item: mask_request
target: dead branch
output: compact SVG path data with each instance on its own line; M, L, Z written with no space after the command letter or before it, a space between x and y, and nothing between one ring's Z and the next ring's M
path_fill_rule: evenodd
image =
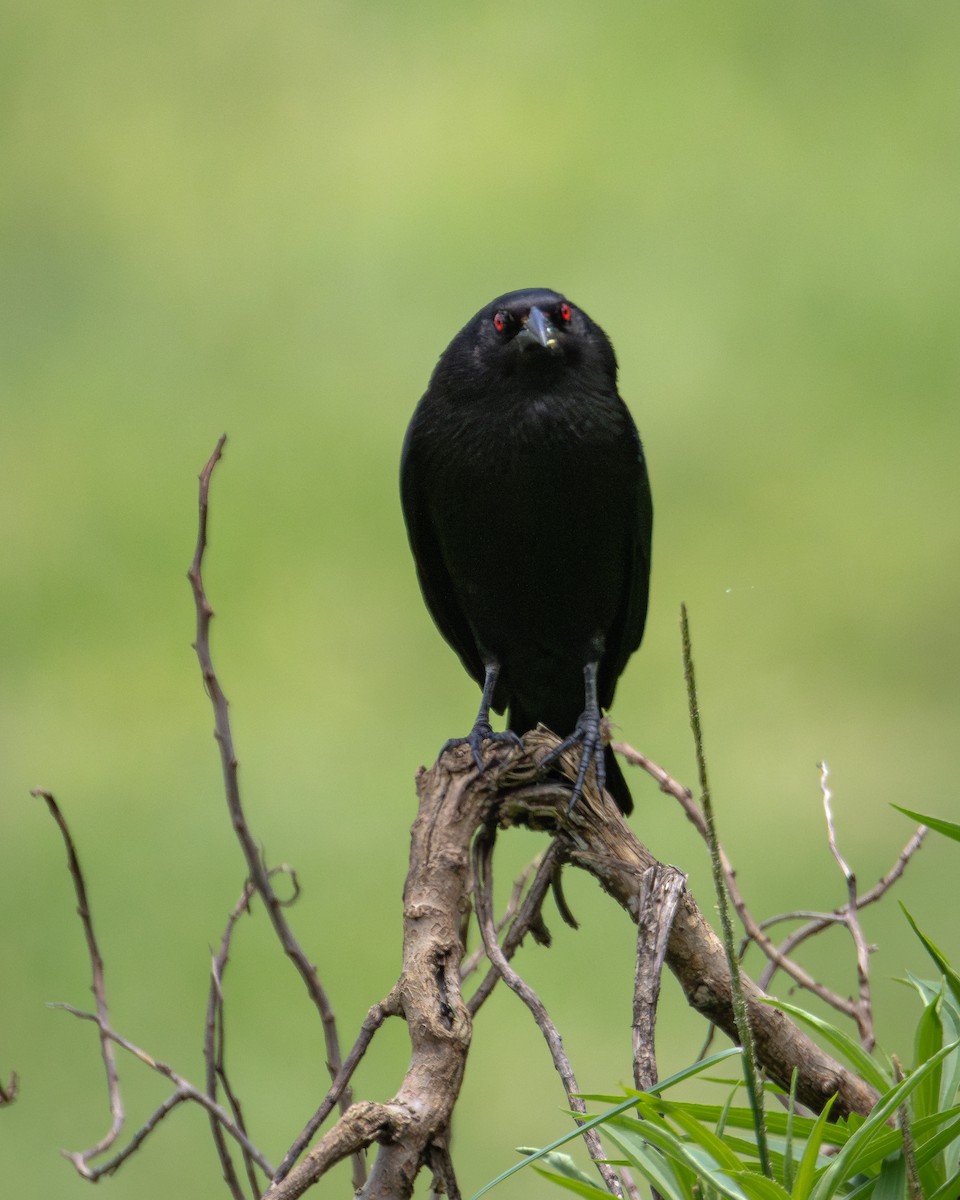
M474 899L477 918L487 956L493 969L529 1009L548 1046L555 1069L560 1077L570 1106L574 1113L586 1117L586 1105L580 1094L580 1089L559 1033L540 997L509 964L498 942L494 928L492 900L492 859L496 830L489 826L474 840ZM618 1197L623 1195L615 1172L602 1160L603 1152L599 1135L594 1128L584 1132L586 1145L602 1176L609 1192Z
M770 961L759 978L759 987L767 988L778 970L786 973L796 985L814 994L837 1011L856 1022L862 1043L869 1050L874 1044L868 971L868 948L863 937L857 916L859 909L880 899L902 875L910 859L921 847L927 829L921 825L902 850L893 868L868 892L857 895L856 880L837 850L828 788L823 794L831 852L844 872L848 893L848 902L829 913L787 912L758 922L752 915L739 888L734 868L721 845L719 852L726 888L746 933L740 956L752 941ZM814 977L789 955L806 939L833 925L844 925L851 933L857 952L858 998L854 1000L830 988ZM707 834L705 818L691 792L650 759L625 742L616 742L615 747L632 764L640 767L656 780L662 791L676 799L687 817L706 841ZM777 945L766 931L776 924L794 919L803 919L809 922ZM822 774L822 789L826 779Z
M336 1079L341 1071L342 1061L334 1012L317 970L303 950L288 923L256 844L250 832L241 802L238 775L238 761L233 742L227 700L214 669L210 645L210 626L214 612L205 592L202 576L203 561L207 545L210 480L227 441L223 434L199 477L199 516L196 548L188 574L194 596L197 617L195 649L201 669L205 688L213 706L216 739L219 746L225 794L233 828L243 851L249 877L263 901L279 941L299 974L320 1017L324 1034L327 1066L332 1079ZM361 1187L364 1180L364 1163L358 1155L353 1164L353 1180L355 1188ZM350 1102L349 1089L344 1085L339 1096L340 1109L345 1112Z
M78 1153L63 1152L81 1174L94 1182L103 1176L114 1172L139 1146L164 1118L180 1104L188 1101L198 1104L217 1119L221 1126L253 1159L268 1176L272 1176L273 1168L226 1111L172 1068L114 1030L94 1013L86 1012L68 1004L59 1003L52 1006L61 1009L82 1020L93 1022L100 1029L101 1037L122 1048L174 1084L175 1090L131 1137L130 1142L111 1159L95 1168L89 1165L90 1152Z
M336 1162L377 1142L380 1147L361 1195L365 1200L397 1200L410 1195L417 1172L434 1156L434 1144L445 1145L447 1127L459 1093L472 1032L472 1019L461 992L460 965L463 954L459 920L468 905L471 885L470 850L474 835L490 818L496 799L496 769L478 775L470 755L455 750L442 757L442 764L418 775L419 811L412 832L410 867L404 890L403 972L394 992L411 1037L411 1062L405 1077L395 1097L384 1105L355 1104L288 1175L270 1188L263 1200L295 1200ZM494 745L492 759L497 763L517 751Z
M243 914L248 913L255 890L249 879L245 884L240 897L230 914L221 939L220 947L212 962L204 1041L204 1055L207 1092L211 1099L216 1100L218 1088L222 1084L233 1117L239 1127L246 1133L240 1103L229 1082L225 1062L225 1033L223 979L228 960L231 940L237 922ZM209 1114L211 1132L221 1165L225 1182L235 1200L246 1200L235 1170L226 1139L218 1121L213 1114ZM244 1152L244 1165L252 1195L258 1195L260 1191L252 1157Z
M413 1043L410 1067L399 1091L386 1105L355 1104L288 1175L267 1192L264 1200L295 1200L342 1158L376 1142L381 1145L362 1196L366 1200L400 1200L410 1195L417 1172L432 1161L435 1145L442 1142L458 1094L471 1035L470 1013L460 991L460 914L471 893L470 846L474 836L495 814L501 825L520 824L550 831L568 862L590 872L636 921L642 906L644 872L660 865L631 831L613 805L590 789L568 815L569 789L538 782L538 763L560 740L542 728L524 737L525 755L505 746L487 743L485 771L480 776L462 746L443 755L434 767L419 774L420 811L414 827L405 897L404 964L397 991ZM836 1093L833 1115L868 1114L878 1096L864 1082L824 1052L782 1013L762 1002L763 993L745 977L744 986L760 1063L772 1079L789 1089L792 1070L798 1069L798 1097L816 1112ZM735 1039L729 972L723 947L687 891L677 895L676 915L666 944L666 960L694 1008ZM492 939L492 919L487 908L481 912L485 943L500 975L513 979ZM563 770L575 774L574 755L560 760Z
M634 990L633 1029L634 1080L637 1090L650 1090L659 1081L655 1052L655 1026L662 971L671 932L681 895L685 889L686 877L675 868L656 864L645 871L642 877L638 913L638 932Z
M91 987L96 1003L96 1021L100 1029L101 1056L104 1064L111 1115L111 1126L102 1139L93 1146L84 1151L67 1155L81 1173L89 1177L95 1177L90 1166L91 1160L102 1155L113 1146L123 1129L125 1117L113 1044L109 1034L109 1012L105 990L104 965L95 934L85 881L68 825L52 794L42 789L33 789L31 794L44 800L60 831L67 854L69 871L77 899L77 910L84 932L92 974Z
M90 1151L68 1156L88 1179L115 1170L175 1107L189 1100L207 1111L226 1182L235 1200L245 1195L226 1139L238 1145L250 1193L259 1193L258 1170L271 1179L263 1200L290 1200L303 1194L338 1162L352 1158L354 1186L361 1200L407 1200L423 1167L433 1172L435 1187L457 1200L459 1191L447 1137L468 1054L474 1017L501 978L523 999L537 1019L574 1109L578 1104L576 1079L545 1006L509 963L526 936L550 944L541 909L551 885L565 914L558 880L563 864L589 871L639 925L634 1018L637 1083L649 1087L656 1079L653 1033L661 965L666 961L691 1005L736 1042L729 967L723 946L701 914L680 873L663 866L637 838L611 802L588 785L575 809L569 811L570 790L556 772L574 780L579 763L575 752L558 756L552 780L542 778L539 766L560 740L541 728L524 736L523 748L488 742L484 771L478 772L468 747L455 748L418 776L419 812L412 831L409 870L404 888L403 973L386 998L371 1008L350 1053L342 1060L332 1007L316 968L293 935L272 881L279 868L268 868L243 812L226 698L213 666L209 634L213 613L202 582L210 480L226 439L221 439L200 477L200 522L190 573L197 613L197 655L213 710L229 815L250 876L228 920L212 965L204 1042L205 1092L111 1028L103 982L103 968L73 842L51 795L43 794L64 835L92 967L96 1013L68 1010L99 1027L113 1122L109 1134ZM323 1024L331 1086L275 1171L249 1137L226 1070L223 981L234 929L255 894L261 896L279 942L294 965ZM831 1118L870 1111L878 1097L870 1087L818 1047L744 976L743 985L758 1060L770 1078L789 1090L792 1072L797 1071L797 1098L817 1112L836 1094ZM394 1098L384 1103L350 1101L349 1082L376 1032L389 1016L403 1016L411 1038L410 1066ZM94 1169L88 1160L113 1146L124 1123L113 1046L121 1047L174 1084L174 1091L110 1161ZM499 924L493 919L491 875L495 825L522 824L551 834L550 845L515 887ZM750 917L725 856L722 866L744 926L777 966L808 987L805 975ZM482 959L465 960L463 938L473 898L489 969L468 1001L461 988ZM634 750L627 755L644 767L702 829L703 817L688 790ZM341 1115L308 1152L306 1148L338 1104ZM846 908L854 914L873 894L858 898L852 881ZM609 1191L621 1194L616 1174L597 1162ZM362 1155L375 1144L378 1148L368 1177ZM885 886L903 872L909 846ZM595 1136L588 1144L595 1161L603 1157ZM816 914L813 921L847 920L839 914Z
M858 915L858 893L856 876L840 852L837 842L832 809L832 793L827 784L829 771L825 761L820 764L821 788L830 850L846 880L848 895L844 921L855 944L858 985L858 1000L852 1003L852 1014L857 1024L861 1042L866 1050L871 1051L875 1043L869 975L869 957L870 949L863 934Z
M566 819L562 819L562 799L549 804L544 796L536 809L523 804L523 787L536 777L537 763L557 742L547 730L539 729L523 738L530 756L519 760L501 775L501 787L517 786L520 790L504 794L500 810L501 820L549 828L564 845L571 864L589 870L612 897L637 920L644 871L658 862L650 851L640 842L614 806L600 800L591 790ZM794 1066L799 1071L798 1098L818 1113L831 1095L838 1094L831 1115L835 1120L854 1112L867 1115L878 1098L874 1089L822 1050L784 1014L762 1001L766 996L748 977L743 979L759 1063L769 1076L787 1091ZM668 944L666 963L679 981L689 1004L736 1042L736 1030L731 1003L730 977L722 944L704 918L690 892L682 895ZM564 766L565 774L574 768L568 761Z
M778 947L778 957L785 958L804 941L830 926L846 921L846 906L841 906L829 913L814 913L799 912L782 914L766 919L762 924L764 929L786 920L803 919L809 922L790 934ZM902 876L909 862L921 848L928 831L927 827L920 825L902 848L894 865L872 888L857 897L856 906L859 910L880 900ZM767 988L778 968L777 960L771 960L758 981L762 988Z

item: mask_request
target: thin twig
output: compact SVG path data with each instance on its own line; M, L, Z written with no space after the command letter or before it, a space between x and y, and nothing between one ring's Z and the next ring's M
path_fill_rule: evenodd
M133 1137L130 1144L113 1159L93 1170L83 1168L85 1155L66 1153L68 1157L85 1177L94 1180L112 1172L135 1150L161 1119L180 1103L190 1101L198 1104L216 1117L222 1127L254 1160L269 1177L273 1175L273 1167L234 1121L226 1110L180 1075L169 1065L157 1059L103 1022L97 1014L85 1011L65 1003L58 1003L50 1006L70 1013L79 1019L92 1022L98 1026L102 1036L134 1056L151 1069L169 1080L177 1090L167 1099Z
M858 897L856 906L861 909L878 901L902 876L908 863L921 848L928 831L927 827L920 825L901 850L894 865L873 887ZM781 957L786 957L800 944L832 924L845 921L845 906L830 913L820 914L796 913L797 919L806 919L810 922L792 933L777 947ZM778 967L778 963L772 960L759 979L759 986L767 988ZM765 928L782 920L793 919L793 914L786 913L764 921Z
M510 965L497 941L494 929L492 906L492 854L496 833L494 826L478 834L474 842L475 911L489 960L508 986L523 1002L531 1012L548 1045L555 1067L564 1087L569 1105L576 1114L586 1116L586 1107L559 1033L538 995ZM614 1170L605 1163L602 1145L595 1129L589 1129L582 1135L610 1194L622 1198L622 1188Z
M502 914L495 927L498 937L503 930L516 915L525 889L530 878L540 867L544 854L541 853L524 868L513 884L510 896ZM485 949L482 944L465 957L461 964L461 982L465 982L479 967L486 959Z
M869 1052L875 1044L869 976L869 949L857 915L858 905L856 876L841 854L837 844L832 808L832 793L827 784L829 773L828 764L824 761L819 764L820 774L820 783L827 826L829 847L846 880L848 896L844 920L855 945L858 986L858 1001L853 1005L854 1015L863 1047Z
M310 961L290 928L248 825L241 801L237 770L238 761L233 742L227 701L214 668L210 646L210 624L214 613L204 589L202 570L207 541L209 491L212 474L222 454L227 435L222 435L199 478L199 511L197 544L188 575L194 595L197 619L195 648L205 687L213 708L215 724L215 737L219 745L226 800L233 827L246 861L248 874L264 902L271 923L284 951L296 968L320 1016L324 1034L327 1065L332 1080L338 1077L342 1064L334 1012L314 964ZM362 1187L366 1177L364 1159L358 1153L353 1160L353 1184L356 1191ZM341 1112L345 1112L351 1103L349 1088L344 1088L339 1098Z
M562 846L554 839L541 858L534 878L520 907L502 943L501 950L507 962L511 959L529 931L538 941L542 941L542 906L547 892L550 888L555 869L562 859ZM475 1016L502 976L492 965L484 978L466 1003L471 1016Z
M728 893L746 934L746 942L755 943L769 961L757 984L766 991L778 969L787 974L796 985L812 993L846 1017L857 1020L857 1005L850 998L831 989L814 977L789 955L802 941L835 923L847 924L846 905L830 914L796 914L799 919L811 917L811 923L777 945L765 932L772 925L792 918L790 913L758 921L753 917L738 886L736 872L723 848L719 846L721 864ZM639 767L656 780L662 791L677 800L685 814L705 840L707 836L705 820L689 789L675 779L665 770L628 743L619 740L612 747L632 764ZM876 901L900 878L909 860L920 847L926 830L921 826L904 848L891 871L873 888L858 898L857 908ZM739 952L741 957L745 947L741 945Z
M628 1168L622 1166L620 1173L626 1200L642 1200L641 1193Z
M403 1015L395 988L384 1000L372 1006L368 1012L355 1042L321 1104L298 1135L284 1157L274 1176L274 1182L282 1181L288 1174L318 1130L339 1100L374 1036L388 1017Z
M434 1177L431 1193L434 1197L446 1196L448 1200L462 1200L454 1166L447 1143L438 1139L434 1141L429 1150L427 1163Z
M219 950L212 959L204 1039L204 1059L206 1066L206 1085L209 1096L216 1101L218 1081L222 1081L231 1109L239 1127L245 1130L239 1103L228 1083L225 1065L225 1026L224 1017L223 976L227 965L232 934L239 918L248 911L255 889L248 879L237 903L231 911L221 939ZM231 1157L225 1137L218 1121L210 1114L211 1131L223 1171L224 1179L235 1200L244 1200L244 1194ZM253 1164L248 1155L244 1155L247 1180L253 1196L258 1196L261 1190L253 1170Z
M104 1064L111 1117L111 1127L101 1140L87 1150L67 1155L82 1173L88 1174L90 1160L103 1154L112 1147L123 1129L125 1117L114 1048L107 1033L109 1026L109 1012L105 988L104 965L95 934L85 881L71 833L53 794L42 789L34 789L31 794L44 800L60 831L67 853L69 870L77 899L77 910L84 932L92 976L91 988L96 1002L96 1020L100 1029L101 1056Z

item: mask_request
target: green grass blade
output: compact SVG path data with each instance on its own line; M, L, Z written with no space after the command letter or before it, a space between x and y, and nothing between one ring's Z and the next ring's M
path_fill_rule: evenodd
M960 843L960 824L918 813L893 803L891 806L912 819Z
M471 1200L476 1200L515 1173L576 1138L581 1137L584 1130L593 1128L630 1109L637 1107L637 1098L646 1094L633 1092L626 1099L607 1111L592 1118L547 1146L529 1154L519 1162L513 1164L474 1194ZM665 1090L702 1073L731 1057L741 1055L740 1047L731 1047L717 1053L676 1073L657 1084L657 1090Z
M573 1176L563 1171L557 1171L549 1170L538 1164L532 1168L536 1173L588 1200L610 1200L610 1193L604 1188L600 1188L582 1178L579 1173ZM549 1155L545 1161L555 1163L555 1157L567 1157Z
M605 1136L619 1147L628 1161L647 1177L648 1143L656 1147L673 1163L688 1170L704 1184L712 1188L727 1200L748 1200L743 1190L705 1154L698 1154L669 1130L652 1122L644 1122L642 1136L631 1130L614 1125L605 1129Z
M763 999L763 1002L788 1013L817 1031L836 1049L843 1054L860 1075L877 1090L882 1092L888 1089L891 1083L874 1059L866 1052L854 1038L822 1019L782 1000Z
M943 974L946 980L955 1001L960 1005L960 978L946 957L933 941L924 934L915 921L907 908L901 902L900 906L913 930L929 954Z
M791 1195L778 1181L747 1171L740 1171L733 1177L743 1190L750 1200L791 1200Z
M807 1138L803 1153L798 1166L792 1194L795 1200L806 1200L811 1193L817 1169L818 1156L823 1140L823 1134L835 1097L831 1097L815 1121L814 1126Z
M926 1200L955 1200L960 1194L960 1170L959 1170L949 1179L932 1195L926 1198Z
M852 1136L821 1175L814 1190L810 1193L812 1200L825 1200L838 1194L845 1181L860 1168L859 1157L877 1135L886 1132L886 1120L897 1108L922 1082L924 1078L935 1070L947 1055L956 1050L957 1042L945 1047L898 1085L883 1096L866 1121Z
M940 994L925 1006L918 1022L915 1034L915 1062L919 1065L931 1059L943 1046L943 1023L940 1016ZM942 1072L942 1066L923 1080L915 1093L913 1111L917 1119L937 1113L940 1106L940 1091Z

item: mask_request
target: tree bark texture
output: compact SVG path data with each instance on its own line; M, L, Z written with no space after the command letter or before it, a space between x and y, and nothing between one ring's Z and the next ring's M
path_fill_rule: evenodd
M557 839L570 866L589 871L636 923L642 906L644 872L660 864L629 827L611 800L590 787L569 813L569 788L539 779L537 763L559 740L542 728L524 737L525 753L504 744L487 744L485 770L479 774L466 745L446 752L432 768L418 773L419 812L412 829L409 871L404 890L403 971L387 1003L406 1018L411 1041L411 1062L397 1094L387 1103L356 1102L284 1179L270 1187L264 1200L292 1200L304 1192L336 1162L376 1143L379 1147L361 1196L365 1200L404 1200L412 1194L415 1177L424 1166L445 1159L447 1131L461 1087L473 1026L461 991L462 927L472 902L471 844L486 822L539 828ZM798 1100L817 1112L836 1093L831 1118L870 1112L878 1096L864 1081L830 1057L785 1015L764 1001L764 994L751 980L743 978L759 1063L768 1076L787 1090L796 1067ZM684 889L675 906L664 957L691 1006L736 1041L729 972L722 943L703 917L692 895ZM575 775L576 754L560 761L562 771ZM624 1012L624 1033L632 1019Z

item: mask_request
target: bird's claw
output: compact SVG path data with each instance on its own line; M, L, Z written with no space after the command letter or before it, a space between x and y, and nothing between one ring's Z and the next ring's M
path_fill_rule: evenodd
M606 780L601 713L595 709L588 709L582 713L573 732L545 756L541 763L541 768L549 767L562 753L579 746L581 751L579 766L570 801L567 807L567 814L571 812L582 795L584 783L592 761L594 767L597 790L603 792Z
M499 731L494 731L488 722L482 721L477 721L467 736L448 739L441 749L441 755L449 750L465 744L470 747L473 759L479 773L483 772L486 764L483 757L482 750L484 741L489 740L495 743L504 743L522 747L522 742L519 736L511 730Z

